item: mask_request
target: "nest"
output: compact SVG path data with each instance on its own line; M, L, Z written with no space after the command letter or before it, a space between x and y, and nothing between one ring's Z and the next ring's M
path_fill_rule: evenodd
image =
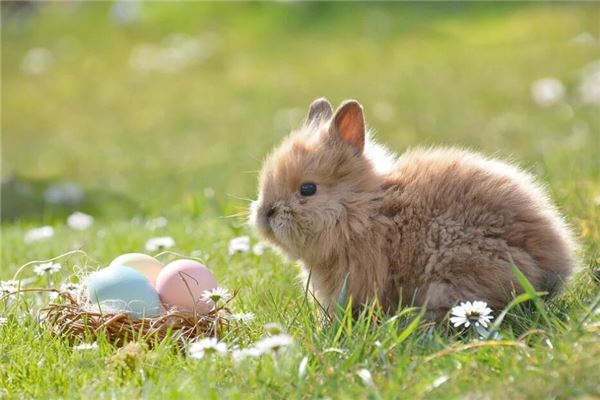
M229 318L231 314L226 304L214 309L207 314L197 314L173 310L169 310L156 318L135 318L124 312L97 312L89 309L89 304L68 292L52 290L58 293L56 300L41 310L42 324L50 328L51 332L55 335L84 342L95 341L100 335L113 344L119 346L131 341L144 341L152 348L168 337L176 342L181 348L188 342L195 339L207 337L220 338L229 325Z

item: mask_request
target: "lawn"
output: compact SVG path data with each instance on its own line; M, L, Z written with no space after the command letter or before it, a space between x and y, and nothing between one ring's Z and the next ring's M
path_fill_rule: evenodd
M161 253L145 249L148 238L170 236L176 244L158 258L166 263L180 255L201 258L225 287L239 291L232 303L233 311L255 313L256 319L228 330L222 340L230 346L246 347L265 336L265 323L279 323L295 343L281 354L237 361L226 355L192 359L167 341L152 350L132 345L121 351L100 338L96 349L77 350L70 341L55 337L38 323L38 310L49 302L47 294L29 294L0 301L0 398L568 398L600 396L600 279L593 276L600 263L600 37L598 4L358 3L148 3L141 6L95 2L19 5L2 3L2 214L0 281L11 280L19 267L31 261L60 257L61 272L37 277L32 263L20 272L24 287L58 287L108 263L119 254L133 252ZM269 150L303 120L309 102L324 95L337 104L348 97L360 100L377 138L399 153L411 146L456 145L517 162L542 180L573 228L580 244L581 269L559 298L514 306L499 326L497 338L485 340L449 327L448 321L434 328L412 323L419 310L406 309L394 318L373 318L374 309L354 320L342 311L338 320L328 321L305 293L296 266L271 251L228 254L229 240L247 234L254 245L260 240L244 220L249 200L255 196L256 173ZM65 221L74 210L94 216L93 226L81 231L70 228ZM55 229L51 238L25 241L26 232L46 224Z

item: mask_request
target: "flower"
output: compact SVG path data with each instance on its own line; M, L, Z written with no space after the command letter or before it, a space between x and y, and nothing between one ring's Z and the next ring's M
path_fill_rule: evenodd
M248 253L250 250L250 238L247 236L242 236L231 239L229 242L228 249L229 256L238 253Z
M600 104L600 60L596 60L584 66L581 81L578 87L578 93L581 100L584 104Z
M9 280L7 281L0 281L0 297L7 295L12 294L17 291L18 285L18 281L14 280Z
M251 357L259 357L263 354L256 348L254 347L251 347L243 349L238 349L234 350L231 354L234 361L237 362L241 361L246 358Z
M361 369L356 372L359 377L364 385L370 387L374 387L374 383L372 377L372 376L369 370L362 368L364 369Z
M281 324L273 322L269 323L266 323L264 327L267 332L271 335L276 335L285 333L285 330Z
M59 263L48 262L46 263L39 264L35 267L34 268L34 272L38 275L44 275L49 274L47 275L53 274L60 271L62 267Z
M2 326L6 324L8 320L6 317L0 317L0 326Z
M191 344L189 349L190 357L197 359L202 359L205 355L222 354L227 353L228 349L226 343L220 342L215 338L205 338Z
M277 353L292 345L294 341L292 337L286 334L279 334L275 335L266 337L255 343L254 347L262 354L266 353L271 352Z
M255 319L256 317L254 313L235 313L230 316L230 319L233 320L243 322L249 322Z
M168 221L165 217L161 216L147 221L146 224L146 228L150 230L154 230L166 227L168 223Z
M255 255L259 256L263 254L264 254L266 247L264 243L258 243L252 246L252 251Z
M23 58L21 62L21 70L24 74L31 75L43 75L50 68L54 61L54 57L51 51L45 48L33 48L28 51Z
M545 78L536 81L532 84L531 91L531 96L536 104L543 107L547 107L555 104L561 101L565 94L565 88L562 82L555 78Z
M75 345L73 349L78 351L93 350L98 348L98 344L95 342L91 343L83 343L76 346Z
M481 325L486 328L493 317L491 314L492 310L488 306L486 302L480 301L475 301L473 302L463 302L459 305L452 308L450 322L454 324L454 327L458 327L462 325L468 327L472 325L477 326Z
M74 296L76 296L79 292L80 288L80 284L72 282L66 282L61 285L60 290L62 292L66 292Z
M306 376L307 372L308 360L308 356L305 356L301 361L298 368L298 373L299 379L304 379Z
M172 237L168 236L164 236L162 237L158 237L152 238L147 241L145 246L146 250L151 252L168 249L175 245L175 241Z
M44 226L32 229L26 232L24 236L24 242L29 243L36 241L47 239L54 235L54 228L50 226Z
M222 300L223 301L228 301L232 296L228 289L218 287L211 290L204 290L200 298L200 299L204 301L210 301L212 300L215 304Z
M78 230L82 231L88 229L94 222L94 218L87 214L77 211L70 215L67 219L67 224L71 229Z

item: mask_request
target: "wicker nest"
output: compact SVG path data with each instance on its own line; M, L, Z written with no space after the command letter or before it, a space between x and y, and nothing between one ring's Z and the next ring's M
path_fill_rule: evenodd
M59 294L54 302L41 310L42 324L48 327L53 334L67 338L82 341L88 341L95 340L101 335L115 345L120 346L130 341L144 341L151 347L161 342L168 336L182 348L186 342L199 338L208 337L220 338L225 330L229 327L229 317L231 313L225 304L213 310L207 314L197 314L173 310L169 310L160 316L153 318L135 318L123 312L99 312L90 310L82 299L77 299L72 293L55 290L51 290Z

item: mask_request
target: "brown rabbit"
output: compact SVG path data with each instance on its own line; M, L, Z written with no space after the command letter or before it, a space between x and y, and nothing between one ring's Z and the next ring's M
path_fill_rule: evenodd
M311 104L306 124L288 137L267 159L260 175L259 198L252 206L251 220L264 238L290 258L300 260L317 298L326 308L331 309L347 276L347 293L358 307L376 298L386 311L394 312L400 304L426 305L430 318L440 319L460 300L483 300L496 309L502 308L521 289L512 271L513 262L538 290L554 293L574 269L574 243L569 229L543 189L535 182L533 177L512 165L460 149L442 148L409 150L396 159L383 147L372 142L366 131L362 107L357 101L345 101L335 113L327 100L319 99Z

